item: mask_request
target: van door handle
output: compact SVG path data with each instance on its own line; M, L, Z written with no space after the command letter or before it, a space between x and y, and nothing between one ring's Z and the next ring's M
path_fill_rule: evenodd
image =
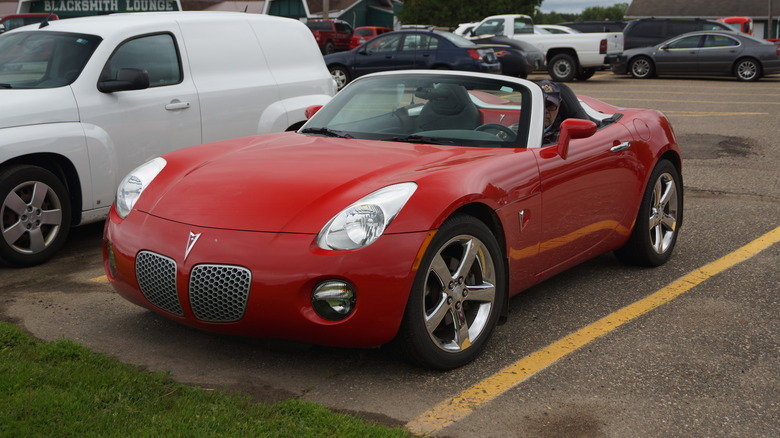
M182 102L177 99L176 99L165 105L165 109L171 111L175 110L186 109L190 107L190 103L188 102Z
M614 146L609 150L614 153L615 153L629 149L631 145L630 142L624 142Z

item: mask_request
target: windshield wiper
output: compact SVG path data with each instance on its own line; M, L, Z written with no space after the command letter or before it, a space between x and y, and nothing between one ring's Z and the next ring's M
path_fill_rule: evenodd
M3 83L0 83L0 88L5 88L10 89L14 88L10 85L12 84Z
M310 134L319 134L331 137L346 138L354 138L353 136L343 131L333 130L323 127L317 128L307 128L300 131L301 133Z
M400 136L383 139L385 141L403 142L420 143L440 145L455 145L460 144L455 140L445 139L441 138L424 136L416 135L408 135L404 136Z

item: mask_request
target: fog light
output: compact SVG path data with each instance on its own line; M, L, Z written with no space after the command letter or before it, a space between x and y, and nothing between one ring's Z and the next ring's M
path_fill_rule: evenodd
M111 278L116 278L116 274L117 274L115 258L113 247L110 242L107 242L107 249L108 267Z
M354 308L356 299L353 287L348 282L337 280L329 280L320 283L316 286L312 294L312 305L317 314L324 319L331 321L338 321L343 319L350 315Z

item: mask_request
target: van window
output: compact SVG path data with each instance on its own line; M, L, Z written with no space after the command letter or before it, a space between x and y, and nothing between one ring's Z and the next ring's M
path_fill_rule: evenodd
M182 79L182 71L177 48L173 36L169 34L160 34L136 38L125 42L116 49L105 66L101 75L101 80L116 79L118 70L125 68L133 68L146 70L149 75L150 87L170 85L180 83Z
M656 38L663 37L662 28L662 23L659 22L641 21L635 24L631 30L631 32L635 37Z
M693 31L700 30L700 26L698 26L695 22L683 21L667 21L667 34L671 36L679 35Z

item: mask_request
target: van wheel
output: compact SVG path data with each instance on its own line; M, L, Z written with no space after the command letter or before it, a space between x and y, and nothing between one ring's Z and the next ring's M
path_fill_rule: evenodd
M553 80L559 82L567 82L572 80L575 76L578 67L577 63L573 57L567 54L559 54L552 57L548 66L548 72Z
M757 81L762 75L762 68L759 62L751 58L746 58L738 61L735 66L734 71L736 78L741 81Z
M654 76L654 65L651 59L643 56L634 59L630 62L629 67L629 71L634 78L645 79L650 78Z
M0 239L0 260L11 266L24 267L40 264L51 258L65 244L71 223L71 206L66 187L52 172L36 166L23 165L8 167L0 172L0 231L3 235Z
M351 79L349 73L345 67L338 65L329 67L329 70L333 79L336 83L338 91L345 87Z

